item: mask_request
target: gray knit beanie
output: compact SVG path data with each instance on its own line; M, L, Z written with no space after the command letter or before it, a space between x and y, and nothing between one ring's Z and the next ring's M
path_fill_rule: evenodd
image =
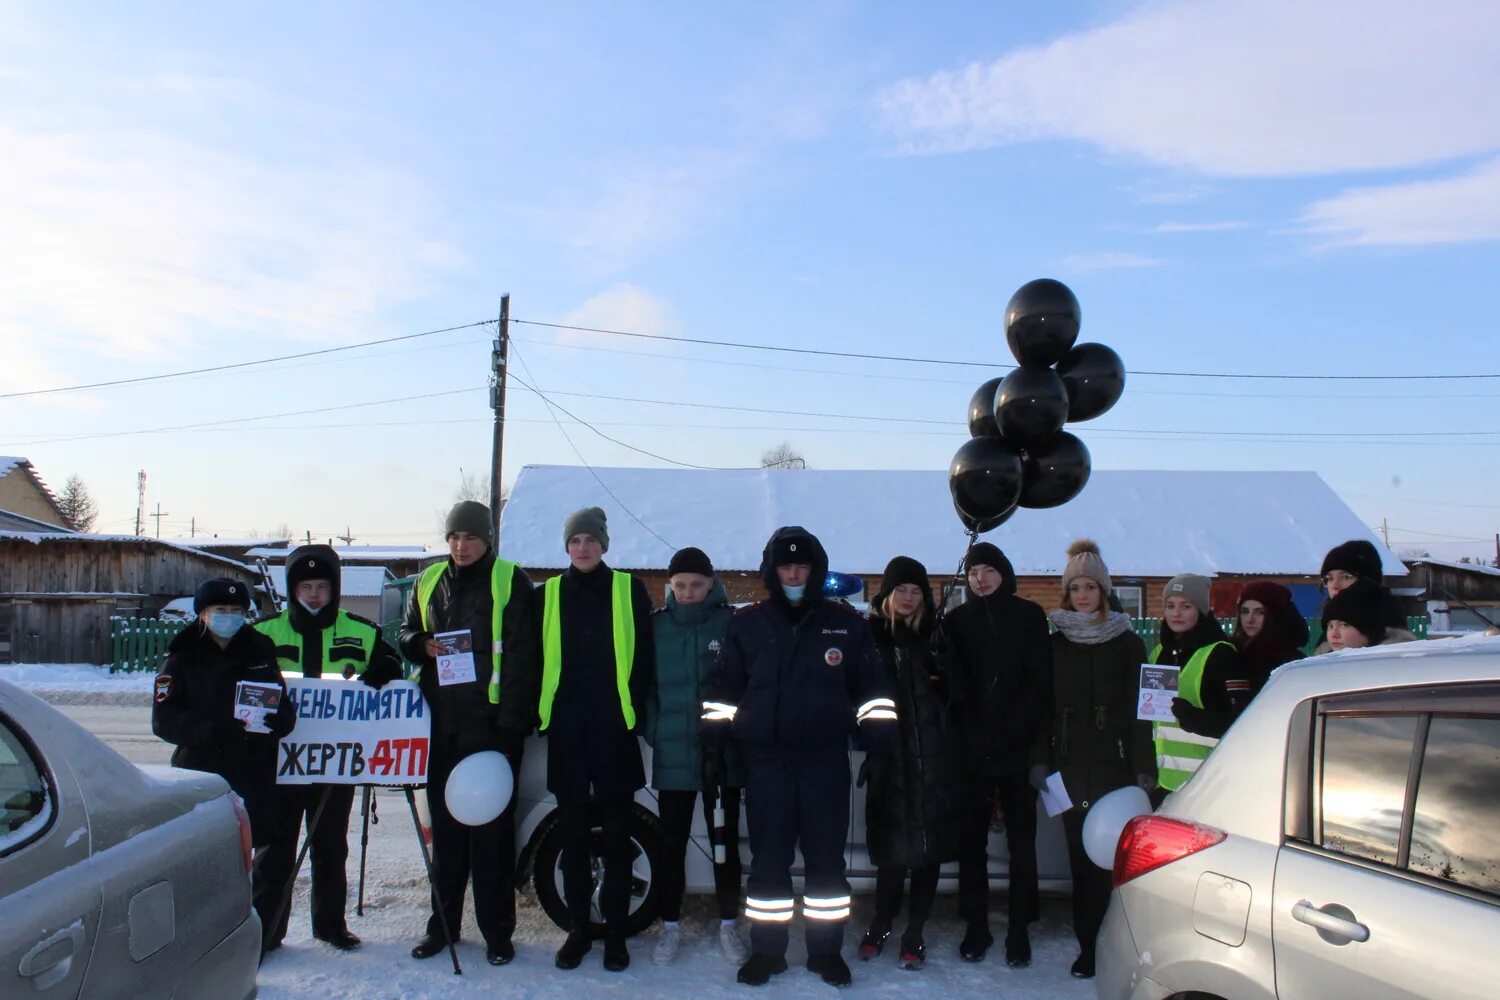
M493 549L492 522L490 507L477 501L466 500L458 503L448 513L445 523L444 535L445 539L457 532L464 532L481 538Z
M1210 578L1197 574L1185 573L1172 577L1164 587L1162 594L1163 602L1170 597L1175 596L1186 597L1197 609L1202 617L1207 618L1212 616L1210 596Z
M574 512L565 520L563 540L565 549L569 540L573 537L581 534L590 535L599 541L603 551L607 552L609 548L609 540L606 514L600 507L589 507Z

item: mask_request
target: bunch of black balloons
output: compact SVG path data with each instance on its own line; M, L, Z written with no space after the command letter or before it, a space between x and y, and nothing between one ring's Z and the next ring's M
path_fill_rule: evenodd
M1005 336L1019 367L1002 378L992 378L977 389L969 403L968 420L971 439L958 449L950 465L950 490L959 518L970 533L987 532L1007 521L1017 508L1051 508L1067 502L1081 493L1091 474L1090 454L1080 438L1063 430L1065 424L1094 419L1111 408L1124 392L1125 372L1121 358L1109 347L1096 343L1075 344L1081 324L1081 308L1069 287L1053 279L1037 279L1024 285L1011 297L1005 312Z

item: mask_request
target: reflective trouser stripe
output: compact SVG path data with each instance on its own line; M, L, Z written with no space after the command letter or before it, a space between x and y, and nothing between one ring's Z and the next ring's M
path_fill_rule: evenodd
M859 723L873 719L894 721L898 719L895 710L885 709L874 709L858 717L856 721Z
M747 897L746 902L746 917L751 920L766 922L789 922L793 917L794 899L781 899L765 900Z
M847 895L823 898L803 896L803 913L806 918L817 920L838 920L847 919L850 915L851 897Z
M703 710L701 718L707 721L733 721L737 711L737 707L726 703L704 701L702 705Z

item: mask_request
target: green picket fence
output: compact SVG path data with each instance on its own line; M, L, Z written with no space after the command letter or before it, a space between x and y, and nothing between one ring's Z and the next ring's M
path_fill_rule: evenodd
M111 672L157 672L166 654L167 646L188 623L181 621L146 618L111 617L110 621L111 629Z

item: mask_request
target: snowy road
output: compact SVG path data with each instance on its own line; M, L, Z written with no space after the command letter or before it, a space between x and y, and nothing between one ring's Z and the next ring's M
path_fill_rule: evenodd
M358 803L351 827L349 925L366 942L362 949L346 956L312 939L307 922L307 874L298 879L291 930L282 949L268 957L259 977L264 1000L475 998L682 997L831 997L835 992L801 968L800 925L794 925L790 971L774 979L772 989L759 992L739 986L709 937L713 922L707 897L690 897L684 913L685 945L676 965L660 969L649 962L655 932L631 940L632 967L623 974L609 974L601 969L602 947L597 945L580 970L563 973L552 966L552 955L564 936L529 899L522 896L516 937L518 957L511 965L497 969L486 965L469 904L459 954L465 974L455 978L446 955L419 963L408 952L426 922L428 897L419 850L405 801L397 792L381 792L369 847L365 915L355 916L353 898L358 876ZM959 961L955 952L962 929L950 894L941 896L927 933L928 965L918 973L900 971L892 948L876 963L860 963L853 955L858 936L869 916L870 898L858 896L845 954L852 964L856 983L839 996L912 998L999 997L1027 1000L1094 997L1092 983L1072 980L1067 971L1076 953L1065 898L1044 899L1042 922L1032 928L1034 960L1030 969L1006 968L1000 947L979 965ZM149 695L109 697L104 706L88 696L51 696L59 707L134 761L151 764L166 759L163 747L150 741ZM1003 935L1003 898L997 896L991 922L998 937Z

